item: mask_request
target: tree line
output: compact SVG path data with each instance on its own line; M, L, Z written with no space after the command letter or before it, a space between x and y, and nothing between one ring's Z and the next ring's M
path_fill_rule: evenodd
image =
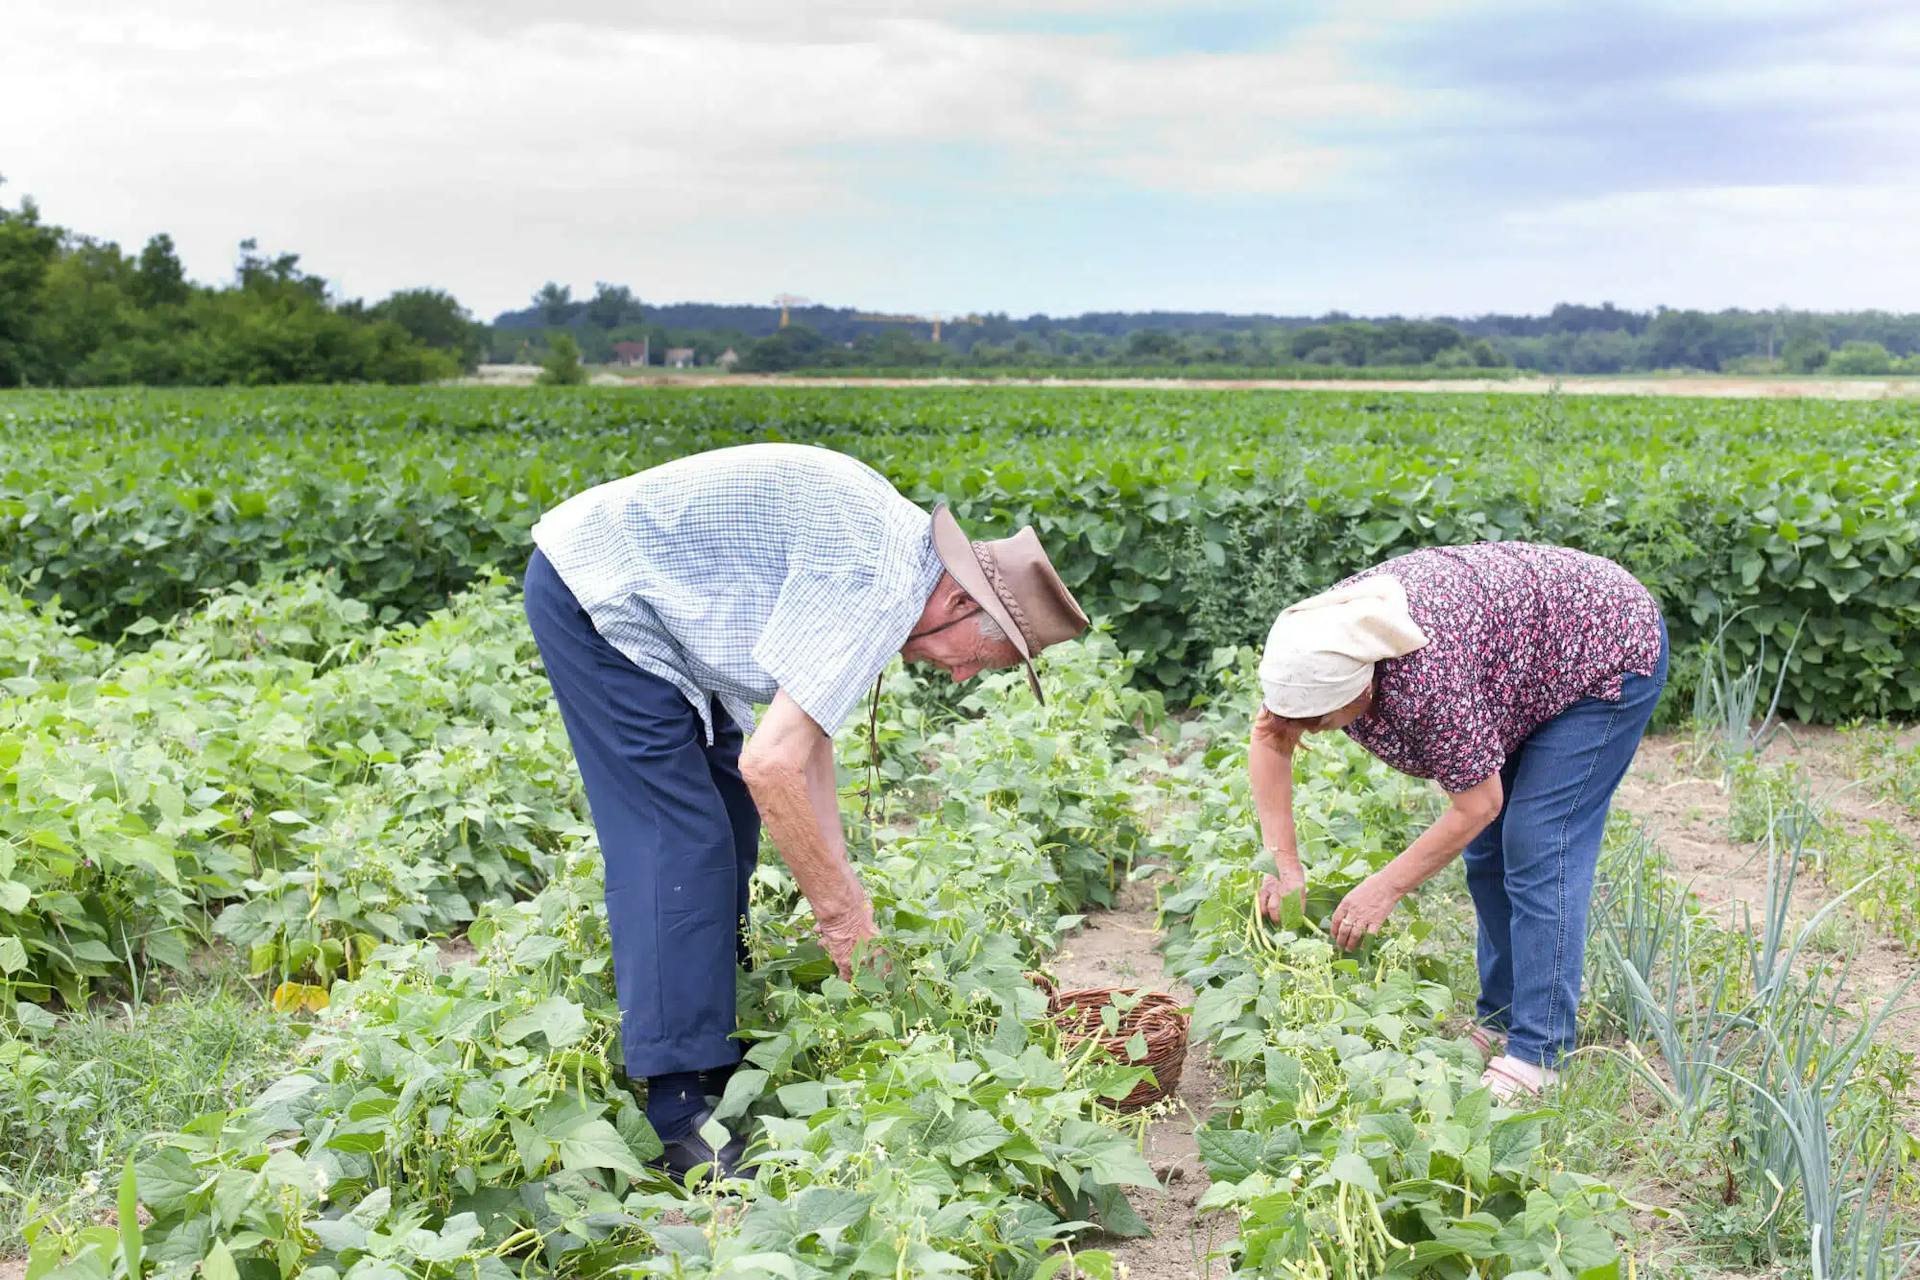
M878 320L856 309L810 305L790 309L784 328L779 307L698 303L643 304L629 286L599 282L591 296L576 299L568 287L549 281L524 308L501 313L491 325L491 355L498 361L544 360L554 334L567 333L589 364L612 361L616 343L645 341L654 365L672 348L692 349L696 364L711 364L726 350L734 351L742 371L782 372L803 369L948 369L1208 366L1280 370L1305 367L1408 370L1512 367L1539 373L1602 374L1690 370L1733 373L1920 374L1920 313L1658 308L1643 311L1563 302L1544 315L1492 314L1437 318L1253 315L1204 312L1089 313L1065 317L989 313L943 324L940 342L933 341L931 321Z
M46 222L31 198L11 209L0 203L0 385L192 385L433 381L473 370L483 361L542 364L551 380L584 377L580 364L630 363L639 349L656 366L682 348L696 365L713 366L730 352L741 371L779 372L805 369L952 371L1006 369L1347 369L1409 372L1513 368L1544 373L1605 374L1675 370L1759 373L1920 374L1920 313L1652 309L1560 304L1543 316L1494 314L1456 317L1237 315L1217 312L1095 312L1063 317L988 313L945 322L936 342L931 322L876 317L852 308L644 302L631 286L603 281L579 299L566 284L547 282L521 307L479 324L450 292L432 288L402 289L375 303L337 298L326 280L303 269L297 254L264 255L253 240L241 242L231 281L210 285L190 281L169 235L156 233L138 252Z
M30 197L11 209L0 203L0 386L288 384L292 383L416 383L451 377L476 366L485 353L488 333L446 292L430 289L402 290L374 304L334 298L325 279L301 269L298 254L265 255L253 239L241 242L232 281L220 286L190 282L170 235L156 234L137 252L46 222Z

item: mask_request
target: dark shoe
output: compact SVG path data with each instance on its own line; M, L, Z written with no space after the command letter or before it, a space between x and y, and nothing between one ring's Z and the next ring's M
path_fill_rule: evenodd
M716 1149L700 1136L700 1131L713 1117L714 1107L708 1106L695 1116L682 1136L670 1140L663 1139L664 1152L649 1163L653 1167L667 1173L677 1182L682 1182L699 1166L709 1166L708 1175L728 1178L752 1176L753 1166L745 1163L746 1138L734 1135L723 1147Z

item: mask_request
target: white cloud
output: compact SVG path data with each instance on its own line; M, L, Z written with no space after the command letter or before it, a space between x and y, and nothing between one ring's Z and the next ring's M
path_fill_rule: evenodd
M1380 127L1412 109L1406 94L1370 79L1327 32L1310 29L1278 51L1148 58L1099 36L964 28L946 19L960 4L921 5L913 17L880 0L836 0L831 4L400 6L364 1L297 7L196 0L136 11L115 0L65 0L13 15L0 80L10 175L66 223L131 242L170 228L202 275L220 272L242 234L301 249L315 267L369 293L430 277L459 283L485 309L510 302L530 288L528 238L564 237L553 268L615 274L626 243L708 254L766 224L876 211L886 185L855 165L863 147L958 145L997 151L1018 169L1066 187L1092 179L1204 197L1308 190L1339 175L1359 153L1312 137L1316 126ZM475 254L514 260L518 281L462 261ZM649 247L649 276L673 273ZM688 293L712 291L689 272Z
M1380 0L1325 5L1270 48L1153 54L1100 30L1102 18L1169 8L1132 0L717 0L691 5L650 0L336 0L324 5L185 0L138 8L119 0L15 0L0 53L0 169L60 222L131 244L168 229L201 277L225 275L238 239L252 233L361 295L424 282L449 286L484 315L519 302L544 278L630 280L647 297L757 298L786 288L886 308L1151 304L1168 288L1194 306L1248 287L1239 264L1251 257L1304 273L1288 215L1318 203L1313 269L1328 272L1326 305L1358 305L1373 272L1410 307L1448 308L1442 291L1508 281L1520 267L1477 242L1488 213L1514 197L1447 174L1526 146L1556 146L1562 126L1604 120L1624 92L1603 67L1548 99L1494 83L1446 86L1383 70L1373 46L1410 44L1466 14L1563 29L1583 11L1566 0ZM1736 252L1751 272L1768 245L1819 243L1852 264L1862 235L1912 246L1884 204L1807 193L1763 216L1754 186L1737 195L1631 193L1519 215L1507 227L1531 251L1565 253L1577 279L1597 242L1620 247L1610 267L1668 286L1663 247L1633 265L1638 219L1651 218L1698 263ZM1832 128L1889 137L1896 109L1909 112L1920 21L1889 6L1820 28L1726 74L1675 76L1657 91L1678 108L1788 104ZM1079 228L1062 216L1044 241L1026 233L1055 204L1085 207L1121 204L1109 244L1151 244L1177 265L1077 262ZM1185 226L1221 209L1256 210L1231 248L1200 243ZM1340 200L1375 214L1365 231L1330 214ZM1077 14L1064 35L1039 29L1043 14ZM1899 266L1854 273L1872 285L1899 278ZM1812 0L1782 0L1804 18Z

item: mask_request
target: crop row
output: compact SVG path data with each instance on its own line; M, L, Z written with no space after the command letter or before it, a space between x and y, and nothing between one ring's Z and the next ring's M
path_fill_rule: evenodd
M1455 998L1448 961L1425 940L1439 933L1411 899L1390 931L1348 957L1328 945L1321 925L1343 893L1402 849L1426 819L1416 788L1349 743L1319 744L1299 764L1295 800L1310 897L1299 923L1275 929L1249 911L1260 874L1239 707L1253 701L1246 654L1223 699L1184 727L1190 755L1166 781L1188 804L1166 837L1179 887L1163 900L1169 966L1198 989L1194 1027L1235 1081L1224 1110L1198 1135L1214 1183L1199 1204L1232 1217L1239 1237L1227 1250L1240 1274L1293 1277L1612 1277L1624 1273L1616 1240L1628 1233L1630 1200L1603 1180L1570 1172L1555 1139L1588 1123L1576 1115L1489 1105L1477 1052L1444 1025L1471 1012ZM1596 886L1578 1074L1614 1067L1639 1092L1657 1097L1682 1149L1738 1153L1739 1195L1773 1203L1764 1230L1766 1248L1825 1279L1889 1277L1920 1258L1920 1243L1899 1244L1888 1192L1916 1152L1898 1117L1911 1060L1874 1040L1905 989L1863 1010L1849 994L1850 962L1825 959L1813 946L1824 916L1790 925L1786 907L1818 822L1809 808L1782 803L1765 831L1767 899L1733 930L1706 917L1643 834L1616 823ZM1458 928L1444 932L1452 949L1467 941Z
M1164 690L1192 695L1211 649L1257 639L1281 603L1417 544L1527 537L1584 547L1627 563L1663 600L1684 657L1725 618L1734 651L1776 665L1804 617L1786 683L1786 705L1800 717L1829 719L1920 710L1920 580L1912 572L1920 530L1920 485L1910 454L1920 409L1910 404L1013 388L661 391L373 390L20 395L0 403L0 557L42 598L57 593L96 636L192 606L202 589L281 570L329 569L382 619L421 617L491 565L518 566L537 514L577 489L695 450L767 438L823 444L867 459L919 502L945 498L980 532L1037 524L1067 580Z
M1347 955L1325 938L1323 922L1343 894L1397 853L1416 834L1426 807L1420 790L1349 744L1318 744L1301 759L1295 791L1296 819L1310 890L1304 914L1276 927L1251 912L1262 869L1246 777L1244 737L1224 733L1191 756L1174 781L1196 803L1171 835L1177 889L1162 901L1169 967L1198 990L1193 1027L1232 1081L1220 1110L1196 1136L1212 1181L1198 1208L1228 1217L1238 1235L1224 1250L1238 1275L1349 1280L1515 1276L1594 1280L1624 1275L1615 1236L1625 1229L1625 1201L1602 1181L1562 1169L1542 1140L1549 1111L1502 1107L1478 1083L1482 1062L1470 1043L1444 1029L1460 1012L1446 966L1422 945L1432 929L1413 899L1399 909L1392 929Z
M186 968L193 947L216 933L247 949L254 972L313 986L357 967L377 944L459 927L486 901L531 893L548 876L561 835L578 827L572 773L516 598L503 580L484 583L424 624L372 629L365 604L341 598L316 578L221 595L169 627L151 646L114 657L105 648L86 648L43 614L38 626L56 641L0 702L0 984L24 1000L84 1000L89 983L153 963Z
M1141 1070L1065 1052L1045 1018L1045 1001L1028 979L1090 896L1105 894L1141 836L1130 809L1132 779L1112 743L1155 706L1125 686L1127 663L1097 638L1055 663L1056 702L1033 707L1021 682L1004 676L940 723L890 694L885 751L897 794L940 799L918 820L855 828L859 860L884 930L887 966L841 982L814 940L805 907L782 870L764 864L753 879L753 965L741 978L742 1034L752 1043L724 1098L722 1114L752 1116L760 1175L733 1198L689 1194L643 1169L658 1144L620 1071L597 851L584 828L561 831L553 880L527 900L486 904L466 932L472 953L449 960L431 940L382 943L333 992L296 1070L241 1109L188 1124L138 1161L129 1185L149 1220L133 1246L137 1269L256 1276L607 1274L698 1276L1025 1275L1086 1221L1139 1231L1124 1189L1153 1182L1135 1141L1099 1099L1125 1095ZM35 1231L34 1259L69 1258L83 1275L126 1271L127 1233L49 1218Z

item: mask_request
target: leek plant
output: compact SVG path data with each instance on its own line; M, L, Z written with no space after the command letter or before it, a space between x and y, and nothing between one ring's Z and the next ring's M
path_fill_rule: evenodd
M1791 980L1794 963L1807 948L1822 923L1881 874L1873 873L1825 904L1789 936L1792 896L1800 864L1809 857L1808 842L1819 830L1819 814L1803 790L1776 811L1770 800L1765 846L1767 857L1767 893L1759 928L1755 928L1751 908L1742 903L1742 921L1747 942L1754 1003L1765 1011L1777 1005Z
M1749 609L1741 609L1725 619L1703 647L1700 679L1695 689L1694 722L1704 731L1714 735L1712 746L1721 763L1724 779L1738 760L1759 755L1785 727L1777 714L1791 661L1805 623L1804 614L1779 664L1779 671L1763 714L1760 710L1767 650L1765 635L1761 635L1755 661L1734 671L1727 642L1728 628Z
M1898 1240L1893 1226L1891 1199L1884 1186L1888 1157L1884 1148L1868 1167L1860 1187L1846 1196L1852 1203L1845 1227L1836 1232L1830 1258L1823 1264L1827 1269L1821 1280L1898 1280L1920 1272L1920 1239ZM1859 1151L1858 1141L1850 1148L1842 1179L1843 1186Z
M1627 965L1648 985L1670 943L1684 926L1688 908L1684 894L1662 873L1661 856L1650 835L1642 827L1624 842L1607 846L1597 880L1590 931L1606 944L1592 950L1596 971L1590 984L1596 1006L1618 1022L1629 1040L1643 1043L1651 1029L1642 1001L1636 997L1630 980L1624 980L1619 966Z
M1747 1019L1727 1009L1733 975L1730 965L1720 964L1704 999L1694 970L1691 922L1682 920L1674 952L1658 991L1611 932L1601 937L1614 977L1628 996L1643 1033L1629 1041L1628 1055L1640 1076L1669 1105L1689 1132L1709 1108L1715 1074L1738 1057L1751 1035ZM1640 1046L1647 1039L1652 1039L1666 1062L1671 1083L1652 1068Z

